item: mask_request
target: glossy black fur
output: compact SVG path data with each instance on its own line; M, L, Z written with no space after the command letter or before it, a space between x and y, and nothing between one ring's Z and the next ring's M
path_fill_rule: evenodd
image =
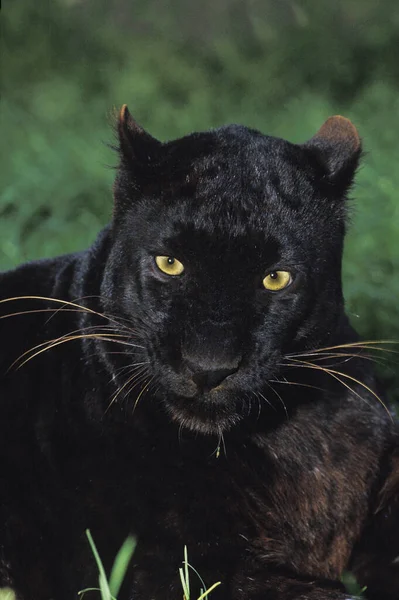
M127 534L134 533L139 541L120 600L171 600L183 597L178 572L186 544L190 560L208 585L222 581L210 600L320 600L349 598L339 581L343 571L352 567L374 600L393 600L399 597L398 565L393 561L399 554L399 466L395 451L398 431L387 411L372 393L378 391L369 359L356 346L332 351L356 355L317 360L314 355L299 358L318 367L292 362L287 355L355 342L358 338L345 317L341 286L341 262L346 210L345 200L361 151L349 135L322 133L301 147L242 127L231 126L161 144L142 131L123 110L119 124L120 166L116 177L114 219L86 252L26 264L0 276L0 299L34 296L50 299L20 299L0 303L0 402L0 585L13 587L22 600L72 600L81 588L97 585L96 569L84 533L90 527L107 570ZM262 280L270 270L291 270L294 283L276 294L263 289ZM26 350L73 332L83 336L44 351L21 366L23 359L11 366ZM186 267L181 277L163 275L153 262L156 255L176 256ZM335 377L319 370L324 365L345 375ZM91 310L54 302L51 298L73 302ZM196 599L199 589L192 576L192 594Z

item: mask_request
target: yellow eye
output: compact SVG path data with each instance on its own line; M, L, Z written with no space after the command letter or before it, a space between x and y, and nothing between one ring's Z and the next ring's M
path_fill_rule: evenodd
M175 276L179 275L184 272L184 267L182 263L174 257L162 256L156 256L155 261L159 269L164 273L168 275Z
M265 289L272 291L279 291L287 287L291 284L292 280L292 276L291 276L290 272L284 271L273 271L266 276L263 280L263 285Z

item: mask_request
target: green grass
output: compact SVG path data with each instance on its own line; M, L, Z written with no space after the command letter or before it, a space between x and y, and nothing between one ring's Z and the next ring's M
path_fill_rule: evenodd
M116 600L132 556L136 546L136 540L132 537L128 537L120 549L116 557L108 581L101 559L94 541L89 530L85 530L94 557L98 568L98 587L85 588L77 594L82 597L88 592L100 592L101 600Z
M1 588L0 591L0 600L16 600L16 596L14 591L10 588Z
M99 592L102 600L116 600L121 587L136 546L136 540L132 537L128 537L120 549L115 559L110 575L108 580L102 561L90 531L86 529L86 533L98 570L98 587L94 587L86 588L77 594L83 598L86 593L95 592ZM188 561L188 552L185 545L184 552L183 568L179 568L179 575L182 586L183 596L183 600L205 600L209 598L213 590L221 584L221 582L217 582L207 589L203 580L198 572ZM191 594L190 569L200 581L202 586L199 596L195 599ZM4 600L14 600L11 595L10 599L4 598ZM3 599L0 594L0 600Z
M183 568L179 568L179 574L182 586L183 592L183 600L193 600L190 588L190 570L195 574L200 581L202 586L200 590L200 594L197 600L204 600L209 597L212 591L221 584L221 582L217 582L212 585L208 590L202 578L198 572L188 561L188 553L186 545L184 548L184 553Z

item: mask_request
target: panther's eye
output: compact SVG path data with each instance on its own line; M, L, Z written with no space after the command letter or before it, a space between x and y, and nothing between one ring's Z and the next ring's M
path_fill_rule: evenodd
M173 257L163 256L156 256L155 259L156 264L160 271L168 275L172 276L176 276L182 274L184 270L184 266L180 261Z
M272 291L279 291L289 286L292 282L292 277L290 272L286 271L271 271L263 280L263 285L265 289Z

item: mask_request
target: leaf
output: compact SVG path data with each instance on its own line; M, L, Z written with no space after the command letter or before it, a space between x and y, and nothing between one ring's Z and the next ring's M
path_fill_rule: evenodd
M99 572L99 584L101 592L102 600L114 600L114 599L109 588L104 568L102 562L91 534L89 529L87 529L86 534L94 556L96 561Z
M117 597L124 578L130 561L136 547L136 539L130 535L125 541L118 552L113 565L109 580L109 587L113 595Z

